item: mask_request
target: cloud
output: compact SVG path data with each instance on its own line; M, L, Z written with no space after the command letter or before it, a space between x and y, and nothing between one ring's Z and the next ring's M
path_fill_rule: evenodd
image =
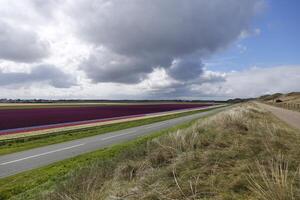
M176 59L178 60L174 60L171 66L168 70L169 75L175 79L181 81L188 81L193 80L203 73L203 65L200 60L194 59Z
M137 83L141 81L152 69L147 68L146 61L138 57L134 58L121 55L108 51L104 49L97 49L81 64L80 68L84 70L89 78L95 83L100 82L113 82L131 84Z
M85 0L80 3L72 4L69 10L71 17L73 17L77 32L80 38L93 45L95 49L100 47L106 51L114 55L111 61L99 51L93 54L84 63L81 68L93 82L137 83L142 81L157 67L165 68L175 78L182 80L187 80L189 75L192 75L191 79L201 75L203 68L202 59L220 50L225 48L240 36L243 31L248 30L250 22L256 11L259 0L230 0L226 1L222 0L205 1L193 0L188 1L176 0L154 0L150 1L146 0L125 0L121 1L113 0ZM190 57L198 59L191 60ZM185 76L183 72L188 73Z
M153 72L148 75L147 76L139 85L141 91L144 91L154 93L159 93L163 92L164 93L168 93L174 91L174 87L175 88L182 84L178 81L169 76L165 69L161 68L155 68Z
M74 78L60 70L60 69L54 66L50 65L41 65L34 67L29 73L21 72L4 72L0 71L0 86L11 86L20 87L28 85L35 83L44 83L48 85L50 85L56 88L69 88L75 85L76 85L76 81Z
M206 84L223 84L226 80L226 73L215 72L204 69L200 76L195 77L194 79L182 81L175 79L167 73L166 69L160 68L156 68L153 72L149 74L145 80L138 85L140 91L144 92L146 98L155 99L174 99L178 98L185 99L199 98L203 94L208 91L201 91L199 90L195 91L194 88Z
M27 30L19 26L12 26L0 20L0 59L9 60L17 62L35 62L40 60L43 58L47 57L49 53L48 48L48 44L44 41L40 40L37 34L31 30Z
M267 68L255 68L238 72L223 73L210 70L205 61L210 61L211 56L225 49L234 43L241 52L245 52L246 48L240 40L261 34L260 29L251 26L251 21L255 15L262 10L264 0L190 0L186 1L178 0L121 0L79 0L75 1L55 0L26 0L22 1L14 0L3 0L0 7L0 59L2 71L0 69L0 93L2 97L89 98L105 98L168 99L172 98L193 99L203 98L224 99L235 97L247 97L258 96L265 93L294 91L299 89L299 66L292 67L288 66ZM217 66L226 64L229 68L232 63L222 60ZM39 63L51 63L48 65L39 65ZM81 87L71 87L77 84Z
M241 38L239 39L243 39L251 37L258 36L261 34L261 30L258 28L254 29L243 30L242 32L241 32L239 37Z
M300 66L276 66L278 67L260 68L252 68L247 70L227 73L225 77L226 81L222 82L209 82L199 85L195 85L193 86L191 94L196 93L200 93L207 96L214 97L221 97L224 99L228 98L247 97L256 97L265 94L270 94L279 92L284 93L295 91L299 91L300 85Z
M204 70L201 76L191 83L181 82L176 81L169 76L162 70L157 70L143 82L140 86L140 90L143 91L146 98L155 99L172 99L176 98L187 99L216 99L225 100L231 98L248 98L257 97L266 94L271 94L279 92L284 93L299 91L300 85L300 66L272 66L274 67L262 68L255 67L247 70L224 73Z
M58 10L57 8L63 5L66 2L63 0L46 0L48 1L42 0L31 0L29 1L33 6L33 7L37 13L38 12L41 16L48 18L52 18L53 17L53 13L57 10Z

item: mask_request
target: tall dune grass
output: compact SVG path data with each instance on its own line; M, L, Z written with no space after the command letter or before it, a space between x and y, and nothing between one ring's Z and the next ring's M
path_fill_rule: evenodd
M299 181L299 171L293 172L290 171L288 161L281 154L275 158L271 160L265 165L257 161L256 166L257 170L253 169L253 174L249 175L249 181L251 190L258 195L259 198L265 200L296 200L296 194L294 190L298 188L294 189L295 185L295 181L298 179ZM297 199L300 197L298 195ZM258 170L258 175L257 173Z

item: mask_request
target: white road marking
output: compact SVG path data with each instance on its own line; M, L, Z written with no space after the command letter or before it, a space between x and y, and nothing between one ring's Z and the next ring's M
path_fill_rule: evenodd
M165 125L169 125L169 122L159 122L155 124L146 125L141 128L148 129L158 128Z
M146 125L140 128L149 129L156 127L155 126L155 124L149 124L151 125Z
M167 125L169 125L169 122L163 122L159 124L158 125L158 126Z
M33 158L39 157L50 154L62 151L67 150L81 146L86 145L83 143L81 144L80 144L72 146L59 149L43 153L31 156L30 156L23 158L11 161L5 162L0 164L1 166L17 162Z
M134 132L131 132L120 134L107 137L103 138L102 137L102 141L107 140L118 137L131 134L135 133L137 131L132 131Z

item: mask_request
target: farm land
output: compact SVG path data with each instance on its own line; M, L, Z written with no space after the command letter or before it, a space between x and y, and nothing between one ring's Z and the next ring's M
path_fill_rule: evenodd
M125 129L140 126L184 116L207 111L224 105L200 104L185 104L174 105L174 104L162 109L162 105L149 106L148 104L145 110L151 114L144 114L131 116L126 116L123 118L114 120L108 119L103 119L90 121L81 121L74 123L68 123L39 126L28 128L19 128L7 130L2 130L2 134L0 137L0 155L3 155L44 146L73 140ZM25 109L10 109L0 110L1 111L16 113L16 112L27 111L28 116L24 116L32 125L32 117L28 114L35 113L45 118L40 121L47 121L47 116L45 113L36 111L48 111L49 108L27 108ZM98 110L107 109L107 105L96 107L76 107L75 112L80 112L87 115L90 112L94 110L101 114ZM131 113L139 113L136 109L142 105L131 105L129 109L132 109ZM63 108L50 108L56 110L51 113L60 113ZM122 105L124 110L128 112L129 105ZM157 112L159 109L164 111L168 109L168 112ZM88 112L81 112L88 108L93 108L88 110ZM12 122L9 126L13 127L11 124L16 123L12 119ZM69 110L74 112L74 108L68 108ZM6 115L1 115L4 120ZM121 107L118 104L115 109ZM18 132L8 132L12 130ZM190 109L182 109L187 107ZM23 118L19 118L20 122ZM41 128L40 131L37 127ZM156 113L150 113L151 111ZM8 120L7 123L11 123ZM57 127L55 128L49 128L51 127Z

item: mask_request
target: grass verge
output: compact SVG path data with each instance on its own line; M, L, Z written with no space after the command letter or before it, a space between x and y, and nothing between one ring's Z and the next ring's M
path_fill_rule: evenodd
M0 141L0 155L3 155L13 153L30 149L59 143L92 136L106 133L135 127L149 124L176 118L194 114L201 112L205 112L216 108L212 108L208 109L195 111L192 111L174 114L163 116L144 119L133 121L106 125L93 127L82 129L66 131L59 132L22 138L17 139L7 140Z

